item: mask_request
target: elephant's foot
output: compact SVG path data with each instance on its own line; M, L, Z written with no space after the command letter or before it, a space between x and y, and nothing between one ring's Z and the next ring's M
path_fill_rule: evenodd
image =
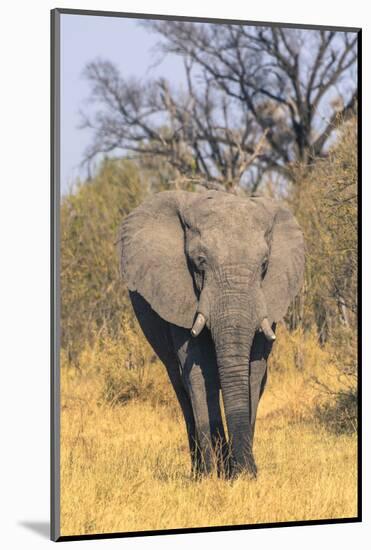
M225 479L231 479L236 469L236 465L233 459L231 449L227 442L219 437L213 440L212 445L205 445L202 449L200 445L196 446L192 455L192 464L191 475L193 479L199 480L211 475L216 475L220 478Z
M202 464L192 465L191 472L191 478L195 481L200 481L205 478L212 475L214 471L214 468L210 467L206 467L205 464L200 463Z
M231 477L236 477L233 472L234 472L231 460L230 458L226 458L225 460L216 462L216 461L206 466L205 463L198 464L196 465L192 464L191 475L192 479L199 481L208 477L216 474L218 478L228 480L233 478Z
M200 480L205 477L209 475L213 472L213 465L211 461L207 460L199 448L198 448L196 452L192 458L191 477L195 480Z
M249 456L244 459L242 463L237 462L233 457L231 461L231 466L229 479L233 480L237 479L240 475L246 475L252 480L256 480L258 475L258 470L253 456Z
M211 476L216 474L219 477L223 478L228 478L230 470L230 465L229 461L223 461L218 455L214 454L211 456L203 457L198 461L192 463L191 475L193 479L198 480L203 479L206 477Z

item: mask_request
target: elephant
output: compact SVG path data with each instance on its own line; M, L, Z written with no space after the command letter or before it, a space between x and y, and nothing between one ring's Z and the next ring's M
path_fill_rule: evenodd
M185 420L191 458L191 470L196 477L216 471L230 480L244 472L249 478L257 478L257 468L253 452L253 441L258 404L267 381L267 362L275 337L276 323L283 318L290 303L300 290L304 268L304 240L302 232L292 213L278 201L260 196L243 197L220 190L200 192L172 190L158 192L147 199L124 219L119 232L118 244L121 274L127 284L133 309L145 336L166 368ZM223 420L220 393L223 401L226 429Z

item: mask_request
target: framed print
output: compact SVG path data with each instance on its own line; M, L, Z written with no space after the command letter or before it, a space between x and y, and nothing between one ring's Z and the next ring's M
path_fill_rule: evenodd
M360 411L359 232L360 222L360 95L361 29L353 28L56 9L52 11L52 446L52 540L63 540L361 521Z

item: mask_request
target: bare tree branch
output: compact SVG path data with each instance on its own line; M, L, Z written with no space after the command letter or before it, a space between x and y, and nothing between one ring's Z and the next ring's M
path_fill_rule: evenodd
M356 62L356 34L330 31L308 31L280 28L228 25L198 24L180 21L151 21L143 24L161 37L160 46L163 54L171 53L183 56L186 85L186 91L173 90L164 79L142 83L133 79L124 79L110 62L99 60L89 63L84 73L91 86L91 101L96 109L94 117L84 114L83 125L93 131L94 139L84 157L88 163L100 152L109 153L118 150L141 155L161 155L182 175L220 183L231 190L246 182L252 189L256 189L267 172L277 172L290 179L290 164L299 160L306 162L324 154L327 140L343 118L351 115L355 107L356 85L351 78L351 71ZM346 106L340 110L333 105L335 99ZM323 127L323 117L329 122Z

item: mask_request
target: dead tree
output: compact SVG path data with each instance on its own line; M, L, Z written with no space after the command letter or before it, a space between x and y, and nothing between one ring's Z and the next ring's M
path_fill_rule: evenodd
M161 37L159 45L163 53L182 55L186 79L186 92L175 91L164 79L143 83L123 77L109 61L94 61L87 66L85 74L91 85L91 98L98 108L92 116L84 115L84 126L94 130L94 140L86 153L85 161L89 161L99 153L107 153L120 149L132 154L164 157L182 176L215 182L233 190L242 184L255 191L265 173L273 171L291 178L291 165L298 161L307 163L326 154L328 140L338 125L354 111L356 100L355 66L357 37L355 33L328 31L312 31L280 28L206 24L168 21L153 21L144 23Z

